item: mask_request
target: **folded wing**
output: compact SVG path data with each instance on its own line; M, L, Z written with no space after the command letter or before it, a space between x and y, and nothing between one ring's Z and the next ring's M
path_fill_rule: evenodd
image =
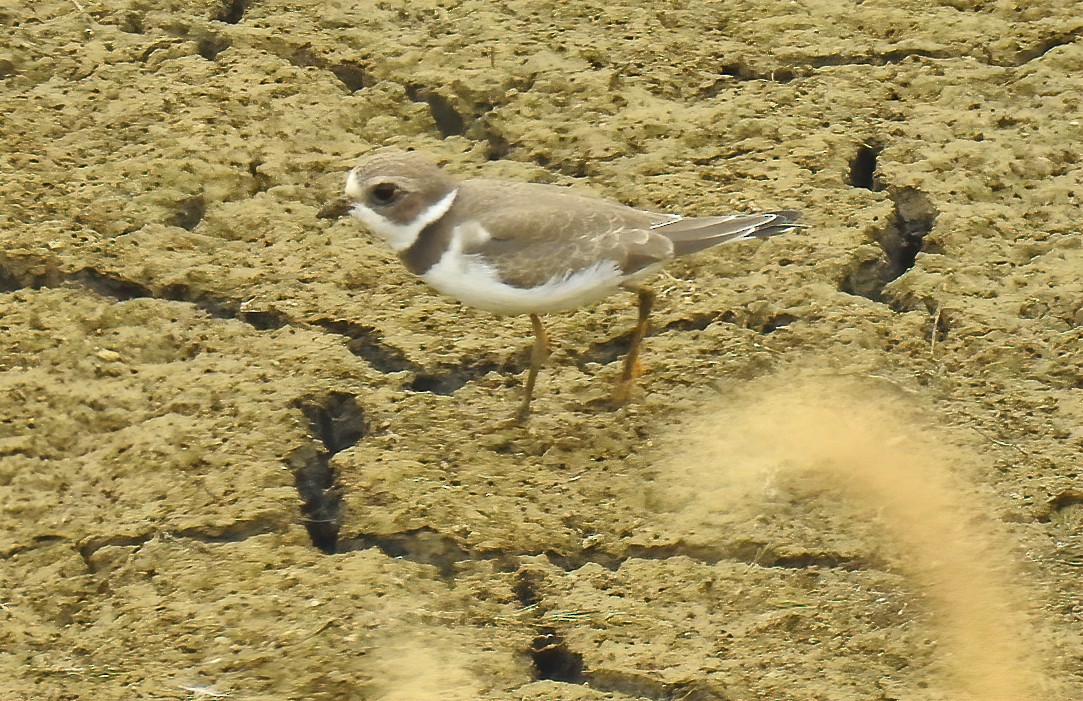
M651 230L666 236L673 243L675 255L680 256L698 252L724 243L752 238L764 238L788 232L797 227L798 212L788 210L723 216L683 218L654 225Z

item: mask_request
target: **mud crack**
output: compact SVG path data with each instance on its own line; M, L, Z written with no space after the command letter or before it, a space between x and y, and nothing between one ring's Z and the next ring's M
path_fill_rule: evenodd
M304 524L313 545L326 554L338 553L338 539L342 516L342 492L336 481L331 459L334 455L354 445L367 434L364 413L352 394L333 392L324 396L303 398L295 404L307 421L313 444L294 451L287 460L295 479L295 485L302 502L301 509Z
M448 98L437 91L427 87L415 84L408 84L406 88L408 97L415 102L421 102L427 104L431 115L442 137L456 136L461 135L465 132L465 122L463 117Z
M244 301L184 284L173 284L158 288L89 267L73 271L61 271L53 261L45 260L16 263L0 255L0 291L10 292L22 289L58 288L67 285L75 285L120 302L142 298L184 302L194 305L215 318L240 320L259 330L277 329L296 323L285 314L274 310L247 310Z
M1083 506L1083 491L1069 489L1060 492L1047 500L1045 509L1037 515L1036 520L1040 523L1049 523L1060 513L1067 510L1078 509Z
M439 366L436 371L418 373L408 386L410 390L448 396L453 394L467 384L492 372L504 374L520 372L524 364L513 358L500 360L491 356L456 364Z
M831 67L896 65L911 59L923 59L938 60L967 58L985 65L1006 68L1017 68L1042 57L1055 48L1074 43L1083 35L1083 27L1077 27L1048 37L1010 55L992 56L986 51L969 51L902 48L883 51L870 51L846 54L841 53L810 56L798 63L765 67L755 66L744 60L738 60L725 63L717 69L717 74L742 81L763 80L780 83L786 83L812 74L819 69ZM700 97L713 97L723 90L721 81L701 93Z
M809 75L821 68L840 66L880 66L899 63L911 57L938 59L957 57L953 53L946 51L934 51L915 49L900 49L888 51L857 54L835 54L812 56L800 64L759 67L742 60L733 61L722 65L718 72L719 76L727 76L742 81L763 80L780 83L790 82L799 77ZM722 84L718 82L704 93L704 97L712 97L721 92Z
M702 331L715 323L733 324L763 334L770 334L799 320L796 316L786 313L775 314L767 316L736 312L732 310L697 313L674 319L657 328L650 331L647 338L676 331L682 332ZM569 354L580 371L586 372L590 364L608 365L624 357L629 348L634 329L629 329L619 335L605 340L593 343L583 351L568 350Z
M514 591L525 613L529 613L534 621L535 634L526 654L532 662L534 680L547 680L579 685L604 693L617 692L633 697L662 701L684 699L719 700L725 697L710 692L695 684L667 684L639 673L601 668L591 669L581 653L571 648L557 626L544 622L562 616L547 607L539 590L545 583L545 573L527 566L517 571Z
M374 327L342 319L319 318L310 323L328 332L348 338L347 349L353 354L361 358L372 367L383 374L401 372L419 373L423 366L411 360L399 349L383 342L379 330Z
M862 144L851 159L849 164L850 168L849 181L852 187L861 188L874 191L881 189L880 185L876 180L875 175L877 167L877 161L882 149L878 144Z
M1013 67L1019 67L1044 56L1050 51L1058 47L1068 45L1077 42L1083 34L1083 25L1068 31L1051 36L1029 48L1021 50L1014 56L1012 61L999 64Z
M209 544L230 543L240 542L256 536L282 532L276 521L261 519L259 520L238 522L222 527L194 527L175 530L153 530L135 535L121 535L93 536L86 539L78 546L78 551L90 573L99 572L98 564L94 562L94 556L102 549L108 547L139 547L156 538L179 539Z
M347 349L376 370L384 374L406 372L414 376L405 386L408 391L430 393L445 396L452 395L467 384L493 372L504 374L521 372L525 365L525 359L520 357L500 358L490 356L465 360L459 363L444 363L428 368L410 359L399 349L383 342L380 332L376 328L346 320L316 319L311 323L329 332L348 338Z
M274 330L289 326L299 327L310 326L347 338L347 349L379 372L386 374L404 371L416 374L422 372L422 366L408 359L401 350L384 342L376 328L350 321L323 318L308 322L296 320L285 313L274 309L252 309L245 301L185 284L171 284L160 288L126 279L117 275L89 268L66 272L60 271L55 262L48 260L16 261L0 255L0 292L12 292L22 289L58 288L66 284L79 286L120 302L141 298L175 301L193 304L214 318L243 321L258 330ZM460 366L449 366L453 371Z
M367 67L358 61L344 61L337 63L333 63L315 50L307 43L299 47L274 47L269 49L270 52L295 66L303 68L312 67L330 72L351 94L369 87L378 82L369 72Z
M894 212L883 229L876 237L876 242L881 248L880 256L858 260L839 284L840 291L879 302L884 301L884 291L886 286L914 266L918 253L925 249L925 239L932 229L939 213L928 196L914 188L899 188L889 191L894 204Z
M750 541L719 545L698 545L681 542L656 546L631 546L615 552L594 548L571 552L562 552L552 549L517 551L501 549L476 549L430 527L385 534L360 534L339 541L337 553L376 548L388 556L435 567L444 578L454 578L459 563L484 560L497 561L501 566L514 570L523 558L545 556L550 562L566 571L575 571L588 564L596 564L616 572L628 560L666 560L679 557L685 557L707 565L714 565L724 561L736 561L763 568L795 569L820 568L852 571L882 567L883 563L870 558L825 551L782 550L770 544ZM516 592L521 601L532 603L537 591L533 583L523 583Z
M660 682L645 675L623 671L600 669L587 672L585 682L587 686L595 690L610 693L616 692L636 698L645 698L654 701L725 701L729 696L702 688L696 683L684 683L668 684Z
M569 649L557 631L552 628L542 628L533 640L530 655L534 670L534 677L538 680L550 680L576 684L583 683L583 656Z
M237 24L242 21L247 10L248 0L223 0L219 9L212 19L229 24Z
M246 301L186 284L176 283L160 287L134 281L89 267L73 271L63 271L50 259L17 260L0 255L0 292L12 292L22 289L58 288L67 285L75 285L120 302L143 298L183 302L193 305L215 318L241 321L260 331L274 330L286 327L312 328L347 338L346 348L381 374L406 372L414 375L406 387L411 391L450 395L469 383L491 372L516 373L523 369L525 361L518 357L502 359L490 356L456 363L444 363L429 369L408 358L402 350L383 341L380 331L374 327L343 319L320 318L310 321L298 320L274 308L252 309Z
M330 65L327 69L352 93L357 92L371 85L374 81L368 74L367 70L359 64L351 61Z

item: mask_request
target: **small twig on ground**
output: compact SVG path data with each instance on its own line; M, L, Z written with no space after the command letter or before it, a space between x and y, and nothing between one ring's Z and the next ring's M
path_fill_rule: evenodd
M985 431L974 426L970 426L971 429L991 442L998 445L1011 448L1018 451L1024 456L1029 457L1029 452L1015 444L997 439Z
M329 628L339 620L335 618L331 618L326 621L319 627L307 636L306 635L306 639L311 638L321 633Z
M86 9L84 5L78 0L70 0L73 5L76 9L85 19L91 29L94 27L99 26L98 24Z
M942 311L942 305L937 305L932 321L932 327L930 337L930 356L935 356L938 334Z

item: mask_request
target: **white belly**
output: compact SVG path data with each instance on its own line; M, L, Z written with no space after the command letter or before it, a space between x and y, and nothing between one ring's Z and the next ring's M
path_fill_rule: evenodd
M540 314L578 308L599 301L618 290L621 284L628 280L613 262L605 261L563 277L556 277L539 286L527 289L514 287L501 282L491 267L474 255L464 255L453 247L445 253L439 262L422 275L422 279L440 293L454 298L466 305L502 315Z

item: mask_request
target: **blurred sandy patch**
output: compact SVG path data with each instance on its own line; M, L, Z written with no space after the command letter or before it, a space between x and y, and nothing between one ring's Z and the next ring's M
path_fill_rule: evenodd
M844 518L874 518L883 542L860 544L863 549L876 553L911 580L934 630L944 678L930 682L956 697L987 701L1023 701L1042 699L1045 675L1040 659L1040 638L1029 619L1028 594L1019 582L1022 571L1003 525L986 515L995 511L966 477L982 467L984 460L908 395L882 379L790 372L755 382L686 423L658 466L662 501L692 529L723 523L725 512L765 512L786 503L832 494Z
M370 693L367 697L384 701L473 701L483 696L487 690L482 680L491 679L494 673L493 667L514 666L509 653L478 649L477 641L445 629L420 626L377 639L377 646L367 655L372 681L367 685Z

